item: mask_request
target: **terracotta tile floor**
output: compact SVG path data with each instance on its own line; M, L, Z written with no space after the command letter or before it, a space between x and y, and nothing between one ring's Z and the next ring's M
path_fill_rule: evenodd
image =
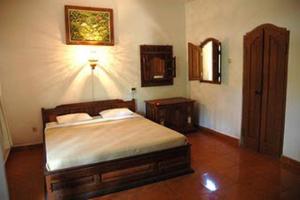
M192 166L195 170L195 173L140 187L96 198L94 200L102 199L107 200L191 200L207 199L250 200L275 200L277 199L300 200L300 175L296 174L280 165L279 161L256 153L245 149L239 148L219 138L212 135L201 133L195 133L188 136L189 140L192 145ZM43 199L42 153L40 148L18 152L13 152L9 158L7 165L7 175L11 199L30 200L38 200Z

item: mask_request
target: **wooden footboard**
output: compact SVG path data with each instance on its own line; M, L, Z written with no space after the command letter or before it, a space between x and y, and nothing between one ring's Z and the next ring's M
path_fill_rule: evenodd
M49 172L45 171L46 191L46 199L84 199L119 191L146 184L193 172L193 171L190 165L190 144L187 145L166 150L121 159L73 168Z

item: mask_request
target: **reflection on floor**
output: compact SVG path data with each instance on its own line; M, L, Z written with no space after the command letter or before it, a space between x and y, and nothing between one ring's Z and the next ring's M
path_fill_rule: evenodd
M195 170L194 174L179 177L117 193L95 198L93 200L126 200L190 200L209 199L248 200L246 199L257 200L261 199L268 200L284 199L293 200L300 199L300 175L296 174L280 165L279 161L238 147L212 135L199 132L188 136L189 140L192 145L192 165ZM43 180L42 157L42 148L35 149L12 153L7 163L7 175L11 199L30 200L38 200L43 199Z

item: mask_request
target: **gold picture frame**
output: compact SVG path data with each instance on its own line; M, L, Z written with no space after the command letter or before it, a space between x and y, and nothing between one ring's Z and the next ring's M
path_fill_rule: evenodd
M114 45L114 38L113 15L113 10L109 8L95 8L89 7L75 6L65 5L65 13L66 35L66 43L69 45L101 45L110 46Z

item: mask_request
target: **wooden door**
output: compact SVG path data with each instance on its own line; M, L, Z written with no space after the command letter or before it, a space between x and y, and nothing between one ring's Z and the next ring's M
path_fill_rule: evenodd
M258 27L249 33L244 38L244 47L243 102L242 137L242 144L255 150L261 152L277 156L280 156L282 152L282 148L284 128L285 108L287 73L287 57L289 33L286 29L279 28L270 24L266 24Z
M244 67L243 78L244 82L243 87L243 114L242 127L243 141L245 146L249 147L258 151L259 149L260 126L261 112L261 99L262 81L263 59L263 30L261 29L251 34L246 35L244 38Z
M264 28L264 57L263 80L262 107L260 145L260 152L270 154L276 156L276 155L280 156L282 153L283 138L284 132L285 110L287 80L288 47L289 39L289 32L285 29L270 25Z

